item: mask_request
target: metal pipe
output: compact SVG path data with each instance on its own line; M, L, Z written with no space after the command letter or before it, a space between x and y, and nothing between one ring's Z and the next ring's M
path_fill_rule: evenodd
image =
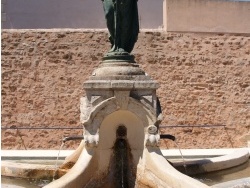
M2 130L6 130L11 129L9 130L13 129L17 129L18 128L20 130L44 130L42 129L47 130L63 129L67 129L71 130L78 129L83 129L83 127L20 127L14 126L12 127L1 127Z
M190 128L194 128L192 127L201 128L211 128L222 127L226 127L226 125L222 124L214 124L208 125L210 124L207 124L203 125L175 125L171 126L165 125L159 126L159 128L187 128L185 127Z
M71 140L83 140L84 138L84 136L69 136L71 137L67 137L63 138L62 142L64 143Z
M175 139L175 136L168 134L163 134L165 135L160 135L160 139L169 139L173 141L175 141L176 137Z
M11 126L9 127L5 126L1 127L2 130L13 129L25 130L25 129L30 130L40 130L45 129L46 131L46 129L50 130L57 129L67 129L71 130L76 129L83 129L83 127L18 127L14 125L15 126ZM220 124L214 124L208 125L210 124L206 124L204 125L176 125L172 126L164 125L158 127L161 128L187 128L185 127L191 128L195 127L200 128L198 127L203 128L213 128L222 127L226 127L226 125Z

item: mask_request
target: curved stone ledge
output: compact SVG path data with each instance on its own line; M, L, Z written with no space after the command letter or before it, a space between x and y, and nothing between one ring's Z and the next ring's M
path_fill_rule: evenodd
M200 160L186 161L187 166L200 166L199 170L200 169L199 173L209 172L213 171L222 170L228 168L234 167L242 164L249 160L249 153L247 149L236 149L235 151L229 154L220 157L208 158L204 160ZM1 170L1 174L4 176L15 177L28 178L41 179L46 177L48 178L52 178L55 169L55 165L48 165L28 164L5 161L2 161ZM236 180L223 183L212 186L212 188L226 188L235 187L232 185L237 185L241 188L242 186L246 186L250 182L250 178L245 178ZM60 169L57 174L59 178L60 177L65 174L68 170L64 169ZM183 165L183 163L178 163L174 162L171 164L175 167ZM17 156L14 158L18 158Z
M210 172L217 171L234 167L242 164L249 160L249 151L245 149L236 149L233 153L226 155L218 157L201 159L199 160L191 160L185 161L186 169L184 167L184 162L172 162L173 166L180 171L189 175L192 175L197 174Z
M23 178L34 179L52 179L56 169L56 176L59 177L60 177L67 173L68 170L64 169L58 169L58 171L55 167L55 165L48 165L34 164L20 163L16 162L2 161L1 168L1 174L2 176L13 177Z

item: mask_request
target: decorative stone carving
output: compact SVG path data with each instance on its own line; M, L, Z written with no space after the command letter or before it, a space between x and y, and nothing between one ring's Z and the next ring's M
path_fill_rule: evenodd
M116 99L117 103L117 107L122 110L128 109L127 108L129 100L129 97L130 91L121 91L115 90L114 93L114 95Z
M92 95L91 98L91 103L93 106L97 105L99 101L102 101L100 99L103 97L99 96Z
M148 127L148 132L149 134L153 134L153 135L157 134L158 129L157 128L156 126L152 125Z
M151 125L148 127L148 131L146 143L147 146L157 146L160 138L160 135L158 133L158 129L155 125Z
M85 135L84 138L85 143L87 147L97 147L99 142L99 134L95 134L97 135Z
M148 134L147 137L146 142L146 146L149 146L154 147L158 146L159 141L160 137L160 135L158 134L152 135L154 134Z
M149 96L143 96L143 99L151 105L153 105L153 96L151 95L147 95Z
M80 119L82 121L84 121L88 119L91 109L91 106L88 100L87 101L87 97L82 97L80 100L80 112L81 110Z

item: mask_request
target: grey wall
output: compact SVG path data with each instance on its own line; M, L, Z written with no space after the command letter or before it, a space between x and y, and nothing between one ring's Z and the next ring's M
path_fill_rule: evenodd
M7 29L11 28L16 29L33 29L42 28L46 29L55 28L106 28L101 0L5 0L6 2L4 9L4 11L6 14L6 21L2 22L2 27ZM140 20L141 28L157 28L162 26L163 22L163 0L140 0L138 1Z

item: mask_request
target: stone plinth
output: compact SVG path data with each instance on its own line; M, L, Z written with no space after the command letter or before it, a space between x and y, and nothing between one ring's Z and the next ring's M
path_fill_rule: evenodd
M134 62L120 61L112 61L104 61L93 73L89 80L85 82L83 86L86 92L86 97L81 98L81 121L85 128L85 143L91 143L93 142L98 143L99 134L99 130L103 121L104 121L107 116L115 112L129 112L134 114L142 120L142 125L145 130L140 131L143 133L148 131L146 130L151 126L155 127L155 132L151 133L157 138L159 138L158 129L159 122L161 119L161 112L159 103L156 94L156 90L159 86L157 82L153 80L142 71L139 67L139 65ZM135 131L136 127L132 127L131 133ZM149 118L150 119L144 117L147 113ZM116 126L123 123L121 120ZM114 140L109 142L114 144ZM111 133L106 133L110 136ZM113 129L114 135L115 137L115 132Z

